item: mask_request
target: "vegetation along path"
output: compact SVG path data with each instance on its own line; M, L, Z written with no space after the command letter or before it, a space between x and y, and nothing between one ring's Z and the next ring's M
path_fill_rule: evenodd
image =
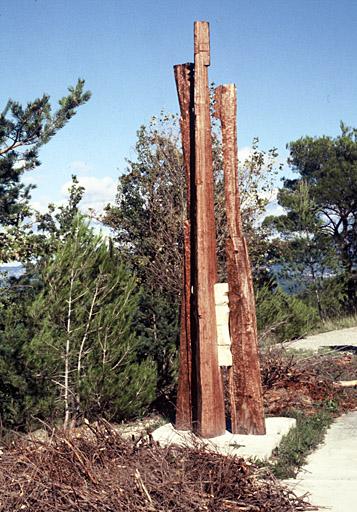
M310 492L309 500L312 504L320 506L322 510L334 512L352 512L356 511L357 495L357 411L353 411L338 418L328 431L323 445L308 457L307 463L298 474L296 480L287 480L289 487L299 496Z

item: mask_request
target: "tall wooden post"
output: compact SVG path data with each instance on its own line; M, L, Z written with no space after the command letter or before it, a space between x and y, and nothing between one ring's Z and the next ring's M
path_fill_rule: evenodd
M208 68L210 59L209 38L209 27L207 22L196 22L194 30L194 43L195 64L175 65L175 76L181 112L181 123L182 141L186 174L188 218L185 224L184 269L184 290L181 309L180 360L179 380L176 419L176 427L184 429L192 428L200 435L207 438L218 436L225 432L225 419L223 385L218 364L214 285L217 279L212 150L210 115L210 102L208 84Z
M191 210L193 203L191 196L195 187L190 185L194 178L194 126L193 107L194 67L192 63L173 66L181 114L180 122L184 163L186 178L187 209L188 215L184 225L184 245L182 298L180 316L180 345L179 356L180 360L176 409L176 428L180 430L192 430L192 413L194 398L194 391L192 383L194 379L194 349L197 343L194 328L191 321L192 312L191 303L191 295L193 283L192 276L194 269L192 262L191 240L192 232L191 226L192 218Z
M231 339L232 364L230 389L231 393L231 406L232 432L243 434L265 434L265 427L257 337L255 302L251 269L247 247L242 228L240 209L240 200L238 184L238 165L236 116L237 108L236 87L232 84L217 87L215 97L216 117L220 119L222 128L224 179L228 234L226 247L230 318L229 323Z
M194 101L195 125L195 200L196 204L195 227L196 280L194 293L196 297L197 307L198 344L196 357L197 375L197 423L194 429L204 437L214 437L225 433L225 413L224 408L223 385L218 364L214 285L217 279L213 176L211 127L210 118L210 101L208 83L208 67L210 63L209 23L205 22L195 22L194 29L194 64L195 68Z

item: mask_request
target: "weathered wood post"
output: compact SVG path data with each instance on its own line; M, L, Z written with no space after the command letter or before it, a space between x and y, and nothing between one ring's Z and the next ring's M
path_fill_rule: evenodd
M212 149L208 79L208 67L210 62L209 27L207 22L196 22L194 28L194 65L186 64L175 66L175 74L181 113L182 142L186 172L188 216L185 227L184 272L184 290L181 311L180 364L177 406L176 427L187 429L192 424L193 430L205 438L214 437L225 433L225 419L223 385L218 364L214 285L217 280Z
M191 319L192 314L191 301L191 294L193 283L192 275L195 271L192 265L191 236L192 238L191 220L192 216L191 211L192 206L191 195L194 189L190 184L194 177L194 128L193 105L194 65L191 63L174 66L174 71L181 114L180 123L184 163L186 178L186 191L187 197L186 201L188 217L185 222L184 227L183 285L180 318L180 342L179 357L180 361L176 407L176 428L180 430L192 430L192 412L194 399L193 394L193 385L195 365L193 364L194 350L197 343L197 337Z
M215 97L215 116L220 119L222 128L224 179L227 222L227 238L226 249L230 315L229 322L231 341L232 360L231 379L230 385L232 432L243 434L265 434L265 427L258 348L254 292L250 262L245 239L243 234L240 210L240 200L238 182L237 131L236 124L237 107L236 90L234 84L230 84L217 87Z
M225 433L225 412L224 407L223 384L218 363L214 285L217 280L216 233L215 229L212 148L210 113L210 102L208 82L208 67L210 63L210 51L209 24L205 22L195 22L194 29L194 62L195 66L194 91L195 137L195 150L196 228L195 238L196 270L197 279L196 284L198 337L197 364L198 385L197 394L197 431L204 437L213 437Z

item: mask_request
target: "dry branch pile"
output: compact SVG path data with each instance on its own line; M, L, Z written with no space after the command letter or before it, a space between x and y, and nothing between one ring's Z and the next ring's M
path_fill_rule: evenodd
M59 512L83 511L88 512L151 512L225 511L280 512L316 510L284 487L271 475L238 458L227 457L197 449L175 448L162 448L149 441L134 442L126 440L107 425L85 430L77 437L72 433L54 432L49 442L30 441L26 439L20 439L6 448L0 459L0 511Z
M357 372L357 361L355 356L345 353L307 356L303 357L289 353L282 349L273 348L262 354L261 362L265 409L268 414L279 415L291 409L301 409L307 414L314 414L316 404L330 400L335 402L340 413L357 407L357 393L354 389L346 390L340 389L333 385L335 381L352 378Z

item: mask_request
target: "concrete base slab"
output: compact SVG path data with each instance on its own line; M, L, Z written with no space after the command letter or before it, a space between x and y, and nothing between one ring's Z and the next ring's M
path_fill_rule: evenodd
M206 439L201 438L188 431L177 431L171 423L161 426L152 433L152 438L163 446L174 445L193 447L198 446L226 455L235 455L247 458L249 457L261 459L267 459L271 456L274 449L280 444L282 437L288 433L290 429L296 426L296 420L292 418L280 417L270 417L266 419L266 435L249 435L233 434L227 431L222 435L214 438Z

